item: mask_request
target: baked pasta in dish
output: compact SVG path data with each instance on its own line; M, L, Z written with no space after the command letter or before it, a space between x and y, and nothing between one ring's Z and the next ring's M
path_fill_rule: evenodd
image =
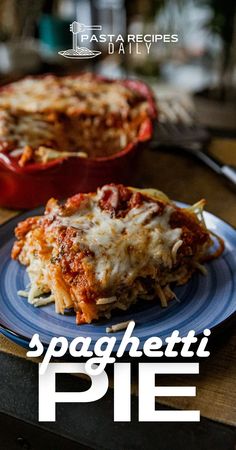
M62 314L69 308L74 308L77 324L89 323L102 317L109 318L114 309L126 310L139 300L145 301L157 299L163 307L167 306L169 300L176 297L170 286L174 283L185 284L196 270L205 271L202 263L209 258L217 256L223 249L222 241L217 254L212 254L211 249L213 242L204 222L202 211L205 201L202 200L195 205L184 209L177 206L159 191L150 189L144 190L110 184L98 189L96 193L78 194L70 198L63 204L54 199L49 199L43 216L31 217L18 224L15 232L17 240L12 251L12 257L27 266L31 284L28 292L19 293L28 296L28 301L37 307L55 301L56 312Z
M154 118L154 111L147 97L135 88L135 83L130 82L106 80L88 73L83 75L58 77L54 75L49 75L41 77L28 77L1 88L0 103L0 151L8 152L10 156L16 158L21 167L33 162L46 163L54 159L68 157L83 157L96 158L110 156L120 151L136 140L140 132L140 127L144 126L146 119Z

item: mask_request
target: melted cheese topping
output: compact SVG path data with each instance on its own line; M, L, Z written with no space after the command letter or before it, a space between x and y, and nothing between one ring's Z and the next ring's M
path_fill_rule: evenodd
M79 194L67 200L62 206L54 198L48 202L44 216L26 220L16 228L17 241L13 249L12 256L26 266L31 282L28 292L22 291L18 294L28 297L28 301L36 307L54 301L56 312L63 314L67 308L75 308L77 324L88 323L103 316L109 318L112 310L116 308L126 310L139 299L150 300L158 297L163 307L168 306L168 301L175 297L169 285L174 282L185 284L196 269L203 270L201 263L203 254L213 245L204 227L199 231L191 219L195 213L185 215L162 194L154 190L141 192L145 195L136 194L134 188L130 188L131 197L125 186L112 184L103 187L93 194ZM194 238L192 248L189 237L193 239L193 232L196 236L197 247ZM201 223L195 214L196 223ZM190 211L196 211L193 206ZM172 228L175 222L177 228Z
M119 151L136 138L138 134L142 123L150 114L148 101L137 92L117 82L110 83L95 78L89 74L76 77L71 76L59 77L51 75L43 77L28 77L1 88L0 95L0 150L8 150L13 157L24 156L20 160L20 165L25 165L27 161L46 162L52 159L56 159L59 155L44 151L43 157L38 149L42 147L66 153L60 157L76 156L81 157L81 151L90 157L108 156ZM31 151L27 151L26 147L30 147Z
M86 204L75 214L65 217L58 215L49 228L53 234L54 227L73 227L77 232L73 242L82 250L90 249L94 256L86 258L86 265L90 265L95 277L102 287L111 287L115 284L123 285L122 283L131 284L137 276L155 275L155 271L159 266L171 267L173 263L172 248L180 238L182 228L171 229L169 221L173 208L170 204L166 206L162 215L158 215L159 205L154 202L143 202L140 206L133 208L122 218L113 217L111 213L103 210L97 205L99 194L90 198Z
M78 77L72 77L68 76L62 77L58 77L51 75L43 77L29 77L11 84L1 90L0 105L0 109L11 109L12 112L44 113L54 111L72 114L76 111L88 113L102 114L110 112L122 114L125 118L130 110L128 100L135 98L136 94L133 91L118 83L109 83L95 79L90 74L86 74Z

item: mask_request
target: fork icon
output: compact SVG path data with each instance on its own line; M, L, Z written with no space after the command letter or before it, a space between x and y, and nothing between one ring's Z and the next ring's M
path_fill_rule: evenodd
M70 24L70 30L73 34L73 50L76 50L77 46L77 34L83 32L87 30L102 30L102 26L100 25L94 25L88 26L84 24L74 21L74 22Z

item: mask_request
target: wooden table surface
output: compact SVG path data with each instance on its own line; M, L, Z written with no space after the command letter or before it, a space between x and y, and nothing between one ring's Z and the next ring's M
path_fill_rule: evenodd
M149 150L144 153L138 170L135 176L137 185L159 188L168 194L171 198L189 203L193 203L203 197L207 199L207 209L236 227L236 193L230 190L221 178L197 161L184 155L174 152L158 152ZM200 409L202 416L231 425L236 426L236 328L230 330L212 352L210 357L200 363L200 376L176 376L171 378L171 384L197 386L197 396L193 398L169 398L160 400L164 404L182 409ZM217 140L213 142L211 150L226 163L232 163L236 165L236 142L227 140ZM0 350L20 357L25 358L25 350L12 343L2 336L0 342ZM0 208L0 223L2 223L17 213ZM137 385L134 381L132 391L136 391ZM166 385L166 378L159 381Z

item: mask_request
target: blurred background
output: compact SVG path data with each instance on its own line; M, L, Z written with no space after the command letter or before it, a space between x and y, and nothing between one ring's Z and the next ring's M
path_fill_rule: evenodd
M135 0L0 0L0 77L39 72L47 70L62 72L69 70L83 70L87 68L114 76L139 76L149 78L151 82L160 81L196 93L224 100L231 99L235 94L236 27L235 0L153 0L147 1ZM125 37L129 33L135 34L176 33L179 38L178 43L164 43L160 41L156 45L152 45L148 55L144 43L140 43L137 52L134 47L132 53L118 54L118 48L114 55L108 55L103 51L102 56L91 61L85 65L82 61L69 61L58 55L58 51L71 47L72 37L68 26L74 19L87 25L102 24L102 30L92 33L121 34ZM98 48L105 45L95 43Z
M25 74L48 72L64 73L85 70L90 70L113 77L140 77L155 86L156 82L160 93L186 92L203 99L213 100L229 105L225 128L233 128L234 122L230 105L235 101L236 69L236 27L235 0L152 0L148 1L134 0L0 0L0 81L17 78ZM127 44L125 54L119 51L119 43L116 44L114 54L107 54L107 44L93 42L92 48L103 52L99 57L88 60L70 60L59 55L58 51L72 47L72 37L69 26L73 19L87 25L102 24L102 31L92 31L98 34L102 33L126 36L130 34L178 34L178 43L159 41L151 46L149 54L144 43L140 42L137 47L133 43L131 50ZM221 106L214 119L221 125Z
M159 152L147 153L146 165L142 165L138 174L137 184L161 187L174 197L190 202L203 195L213 200L219 179L193 157L191 161L191 151L208 148L213 156L227 164L236 164L236 4L235 0L73 0L0 0L0 83L5 83L27 74L36 74L51 72L59 74L74 73L88 70L115 78L124 77L139 78L151 85L158 101L159 119ZM101 25L103 30L93 31L86 30L87 36L103 34L122 35L125 41L121 50L119 42L115 43L112 54L108 54L108 44L94 41L81 43L81 33L78 42L83 46L102 53L93 59L69 59L57 54L60 50L72 49L72 34L69 26L74 20L86 25ZM160 40L152 44L148 53L145 41L128 45L127 34L143 35L147 34L178 35L178 43ZM190 126L199 125L188 141L188 154L181 152L186 146L183 140L186 130L182 124ZM193 195L186 191L183 184L187 177L196 187ZM178 129L164 128L161 135L161 124L166 122L181 125ZM161 155L164 137L168 137L163 153ZM225 202L225 219L230 206ZM235 204L235 197L233 193L230 200ZM204 175L204 189L200 178ZM222 189L222 200L227 191ZM176 166L179 174L176 184ZM172 151L177 149L175 158ZM219 213L216 205L214 212Z

